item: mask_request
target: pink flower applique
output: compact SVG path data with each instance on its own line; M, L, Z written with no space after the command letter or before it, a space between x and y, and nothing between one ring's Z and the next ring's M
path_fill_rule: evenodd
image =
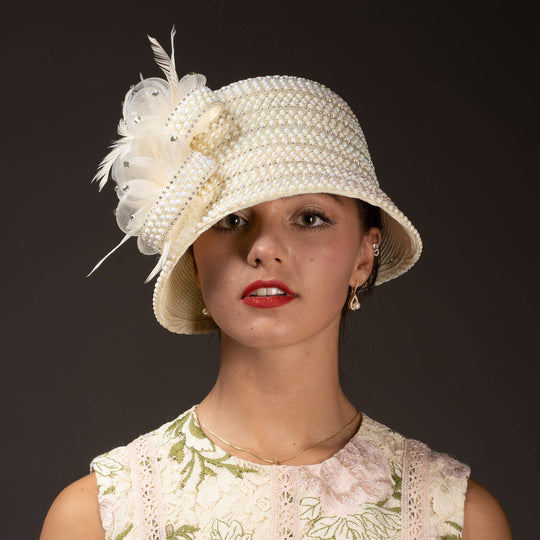
M376 503L389 497L393 492L393 485L390 466L383 452L374 445L368 442L356 439L352 439L343 449L321 464L299 467L299 476L300 490L308 496L320 499L322 513L327 516L335 516L344 517L358 512L360 505L369 502Z

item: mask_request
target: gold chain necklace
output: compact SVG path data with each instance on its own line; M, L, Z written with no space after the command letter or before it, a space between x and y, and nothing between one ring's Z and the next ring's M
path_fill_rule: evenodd
M280 465L297 457L309 449L320 446L325 443L334 438L351 426L360 414L360 411L357 410L355 415L349 423L348 423L337 432L329 437L312 445L308 446L287 458L279 460L278 458L272 459L274 460L262 458L252 451L235 445L219 436L210 429L198 416L195 408L195 414L198 421L209 433L225 444L237 450L249 453L261 461L275 465Z

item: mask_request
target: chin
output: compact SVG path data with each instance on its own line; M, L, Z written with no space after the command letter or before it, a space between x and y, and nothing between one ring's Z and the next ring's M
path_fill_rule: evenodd
M222 335L224 334L231 340L246 347L259 348L279 348L293 345L300 341L298 332L291 331L291 327L285 328L280 328L281 325L274 325L270 326L265 324L248 324L241 328L221 328Z
M334 327L339 328L340 316L327 320L316 321L312 320L300 325L296 322L282 318L278 320L267 318L246 320L238 324L233 325L229 324L220 327L222 335L226 335L228 339L246 347L263 349L272 348L276 349L293 346L313 340L317 341L322 337L329 338L333 333ZM227 322L231 323L229 318Z

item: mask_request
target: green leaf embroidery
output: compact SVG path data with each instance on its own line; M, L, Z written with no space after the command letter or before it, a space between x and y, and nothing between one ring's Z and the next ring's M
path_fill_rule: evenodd
M167 435L177 436L188 419L189 417L189 412L187 412L173 422L169 426L166 431Z
M212 531L211 540L252 540L252 534L246 533L245 534L241 523L235 520L229 524L223 521L215 519L212 524Z
M344 518L334 517L335 518L328 517L324 517L317 520L309 531L308 534L309 537L325 539L330 539L341 538L343 534L346 521Z
M362 540L379 540L392 537L401 529L401 515L393 509L382 508L376 504L368 503L362 506L362 511L358 513L349 515L346 517L322 517L313 521L307 535L309 537L322 539L345 540L353 539Z
M215 445L211 442L212 450L200 450L186 445L186 437L182 429L189 418L189 433L198 439L207 440L206 436L195 421L194 415L188 412L170 425L167 429L168 434L169 432L179 439L171 447L169 451L168 457L172 459L177 463L183 465L182 469L180 473L181 477L180 487L184 488L196 470L198 473L198 479L196 485L197 488L206 477L212 477L217 475L217 470L222 469L226 470L236 477L242 479L246 473L258 473L257 469L247 466L243 466L227 463L231 456L228 454L218 458L213 458L206 455L207 451L213 453L215 450Z
M349 529L367 535L366 538L372 539L388 538L392 536L401 529L401 516L392 509L382 508L369 503L365 505L366 509L360 513L348 517L347 522Z
M446 535L441 537L441 540L461 540L461 536L455 535Z
M200 427L196 424L193 415L190 420L189 426L190 432L193 436L201 440L203 440L207 438L206 436Z
M182 470L181 473L184 476L181 482L181 487L184 488L187 482L191 476L193 472L195 464L195 458L196 452L194 449L190 449L191 451L191 457L187 463Z
M462 527L458 524L449 520L448 519L445 523L451 526L460 532L462 532Z
M301 500L300 505L300 515L301 519L313 520L319 517L321 511L320 500L314 497L306 497Z
M386 508L389 500L393 498L397 501L401 501L402 477L402 472L401 465L397 462L391 460L392 471L391 476L394 483L393 494L388 498L378 502L376 506L384 507ZM400 506L391 508L387 508L392 510L396 512L400 512Z
M401 465L393 461L391 463L393 471L392 472L392 479L395 483L394 488L393 497L397 499L397 500L401 500L402 480L402 472Z
M95 461L93 463L93 469L101 476L113 476L117 472L123 469L123 467L121 463L109 457L109 453L105 453Z
M116 536L114 540L121 540L126 537L129 532L131 531L134 525L131 523L129 524L128 524L124 530Z
M113 493L115 491L116 487L115 485L110 485L103 493L103 495L107 495Z
M231 455L227 454L220 458L211 458L207 457L202 453L193 448L188 448L191 453L191 457L184 469L186 475L180 486L184 487L194 471L197 462L199 465L199 477L196 486L197 488L207 476L216 476L216 471L212 467L216 469L225 469L235 476L241 479L247 473L258 473L257 469L247 466L243 466L226 463L225 460L229 459Z
M175 460L179 463L184 459L184 451L185 441L183 438L182 440L172 445L172 446L169 452L169 457Z
M200 528L192 525L184 525L176 529L174 527L171 523L166 526L166 540L173 540L180 539L193 540L194 538L193 532L194 534Z
M225 461L230 458L229 453L220 458L210 458L194 448L187 448L180 443L176 443L171 449L168 456L180 464L180 461L185 459L187 450L188 459L181 471L182 478L180 487L184 487L191 477L197 465L199 469L199 476L196 487L208 476L216 476L216 469L225 469L235 476L241 479L247 473L258 473L257 469L247 466L234 465Z

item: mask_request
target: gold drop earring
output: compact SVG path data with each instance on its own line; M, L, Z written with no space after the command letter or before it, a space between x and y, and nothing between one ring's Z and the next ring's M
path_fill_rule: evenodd
M355 282L355 286L351 288L351 292L349 297L348 306L350 310L356 310L360 309L361 305L359 300L356 294L357 288L357 282Z

